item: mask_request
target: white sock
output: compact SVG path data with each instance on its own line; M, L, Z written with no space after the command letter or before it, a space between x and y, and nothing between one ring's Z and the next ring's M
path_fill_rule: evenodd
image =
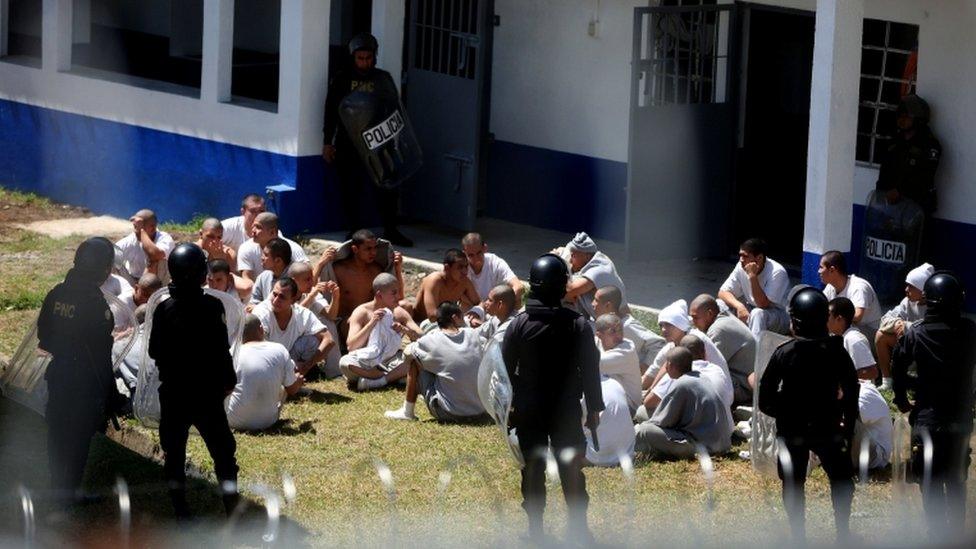
M887 387L891 387L893 383L893 379L890 377L883 377L882 380L882 386Z
M415 412L415 403L405 401L402 408L405 414L411 416L415 415L414 410Z
M410 403L405 401L399 409L388 411L384 414L387 418L394 419L408 419L412 420L416 419L414 412L415 403Z

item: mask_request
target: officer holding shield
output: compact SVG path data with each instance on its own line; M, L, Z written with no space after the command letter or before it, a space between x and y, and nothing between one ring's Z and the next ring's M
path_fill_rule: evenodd
M68 501L78 497L92 436L105 427L107 416L113 412L112 407L118 402L112 369L113 317L109 306L100 289L101 284L108 278L114 257L114 246L104 237L86 239L76 250L73 267L62 282L49 292L44 301L37 322L38 347L53 356L45 375L48 391L48 400L45 412L48 428L48 456L52 487L60 501Z
M550 446L556 459L569 514L568 525L569 539L584 543L591 540L586 517L588 500L582 466L586 445L582 425L580 398L585 395L588 414L585 426L595 433L604 406L599 371L600 357L590 325L580 314L561 306L569 276L567 264L556 255L546 254L536 260L530 270L530 292L525 311L510 322L502 344L502 355L512 384L513 402L510 424L516 428L521 453L525 460L521 484L524 508L528 516L530 539L539 540L543 537L543 516L546 500L545 477L545 449Z
M369 33L361 33L350 40L349 49L352 59L352 70L342 70L330 80L325 108L323 157L327 163L334 165L337 173L342 209L349 213L348 226L349 234L365 225L360 216L360 198L371 183L365 167L340 116L340 107L345 99L354 92L376 94L381 91L395 91L396 87L391 75L386 71L376 68L377 39ZM398 246L412 246L413 242L397 229L397 212L399 193L397 189L377 186L377 205L384 231L383 238ZM402 113L398 119L395 115L387 124L378 127L368 136L381 140L390 132L402 128Z

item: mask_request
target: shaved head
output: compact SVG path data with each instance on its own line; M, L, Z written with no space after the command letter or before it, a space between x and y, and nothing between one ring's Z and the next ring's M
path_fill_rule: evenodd
M605 286L598 289L594 297L600 302L606 301L611 305L614 311L619 311L622 304L623 297L620 289L614 286Z
M375 277L373 281L372 286L374 293L399 287L399 283L396 277L389 273L381 273Z
M489 294L492 299L502 302L509 312L516 310L516 296L512 287L506 284L500 284L491 289Z
M149 209L141 209L134 214L134 217L138 217L150 223L155 224L157 223L157 217L154 211Z
M204 220L201 226L201 230L205 231L208 230L224 230L221 222L219 219L211 217Z
M690 351L684 347L678 346L669 351L666 356L666 359L670 367L675 368L678 373L685 374L692 370L691 369L693 359Z
M717 302L715 298L708 294L701 294L692 301L689 307L689 311L699 310L703 312L709 312L714 314L718 314L720 310Z
M276 214L269 212L262 212L255 217L255 222L259 224L264 228L268 230L277 231L278 229L279 218Z
M253 314L250 313L245 316L242 336L242 340L246 343L246 342L263 340L264 334L260 319Z
M704 343L701 339L694 335L688 334L680 339L679 346L688 350L691 354L694 360L705 360L705 347Z
M475 232L472 232L465 235L462 239L462 246L483 246L485 243L481 235Z

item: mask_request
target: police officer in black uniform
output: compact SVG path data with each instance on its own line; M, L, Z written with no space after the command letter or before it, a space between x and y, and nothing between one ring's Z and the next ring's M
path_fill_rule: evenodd
M802 544L805 539L805 499L804 490L809 452L817 454L830 481L836 529L840 540L848 538L851 505L854 490L853 471L850 450L858 409L859 386L853 362L843 346L843 338L829 336L827 331L828 301L822 292L808 286L796 292L790 302L791 325L795 339L781 345L773 354L760 382L759 407L762 412L776 419L777 435L784 441L792 466L792 471L784 470L783 463L779 463L779 475L782 481L784 505L790 521L794 538Z
M186 445L190 427L195 426L206 444L214 463L215 474L221 485L226 511L230 515L237 503L236 483L238 468L235 457L236 443L229 426L223 405L224 399L236 385L236 375L230 354L224 308L219 299L205 294L202 288L207 274L206 254L197 245L182 242L171 252L167 262L172 281L169 286L170 297L157 305L153 313L148 353L155 361L160 377L160 444L165 454L164 473L176 515L183 519L191 514L185 498L185 473Z
M111 354L114 322L110 308L99 287L109 275L114 258L114 247L106 238L96 237L85 240L76 250L73 267L64 280L52 289L45 298L37 322L38 347L53 356L46 372L48 399L45 414L48 426L48 455L52 489L56 492L58 499L66 502L78 497L92 437L95 433L104 429L108 415L112 413L119 396L114 383Z
M594 431L599 423L599 413L604 409L599 372L599 355L590 326L581 315L561 306L569 276L567 264L557 256L547 253L536 260L530 270L530 292L525 311L514 319L506 331L501 351L513 386L513 406L510 423L516 428L520 449L526 463L522 473L521 487L531 539L543 538L543 517L546 501L545 476L545 449L550 446L557 460L560 478L569 513L568 531L573 540L585 542L591 539L586 516L588 500L582 468L585 446L580 398L585 395L588 412L586 426Z
M360 198L372 183L339 116L339 107L345 97L355 91L373 92L378 86L390 90L397 90L391 74L375 67L378 43L375 37L368 33L360 33L350 41L349 48L352 59L351 70L341 70L330 80L325 107L323 157L327 163L334 164L339 181L340 199L343 208L349 215L349 234L363 227L360 218ZM395 245L408 247L414 244L397 229L398 188L388 189L374 186L377 196L378 208L384 230L383 237Z
M916 480L922 481L923 502L931 535L936 540L957 541L964 530L966 511L966 482L970 456L969 440L973 429L974 403L973 373L976 362L976 323L960 314L964 299L963 287L953 274L944 271L933 274L923 286L927 309L925 317L907 328L892 353L892 369L895 395L894 402L902 412L910 412L909 420L912 425L913 469ZM927 480L925 470L923 433L927 433L932 445L932 458ZM914 363L917 368L917 379L912 383L908 375L908 367ZM914 405L908 400L908 389L914 385Z

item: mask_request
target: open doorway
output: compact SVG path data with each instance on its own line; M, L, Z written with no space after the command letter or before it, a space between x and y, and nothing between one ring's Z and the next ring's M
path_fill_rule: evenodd
M737 243L754 236L764 238L769 244L769 255L786 264L797 266L801 263L806 183L807 153L815 16L813 12L769 8L747 5L744 23L743 59L745 64L744 109L741 125L734 199L735 211L734 231Z
M348 45L352 38L359 33L371 31L372 7L372 0L332 0L331 4L330 25L329 71L331 76L342 70L351 68L351 58L348 51Z

